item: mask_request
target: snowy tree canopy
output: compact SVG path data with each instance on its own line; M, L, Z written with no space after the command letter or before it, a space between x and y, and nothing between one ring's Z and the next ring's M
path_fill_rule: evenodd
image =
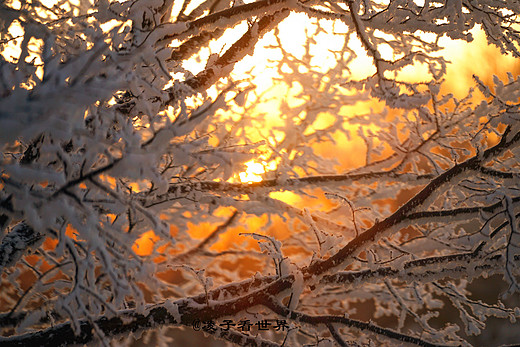
M206 0L7 0L0 5L0 342L1 346L129 345L141 337L153 345L175 345L177 336L187 332L236 345L269 346L385 345L454 346L477 344L492 330L515 323L520 314L520 164L520 79L503 64L499 78L483 68L486 59L514 61L520 56L519 0L327 0ZM465 60L476 71L469 87L447 74L451 64L440 44L449 41L461 47L480 34L494 54ZM515 333L501 333L503 343L520 343Z

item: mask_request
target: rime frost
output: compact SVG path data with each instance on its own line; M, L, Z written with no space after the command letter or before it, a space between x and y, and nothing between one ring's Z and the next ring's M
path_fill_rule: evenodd
M0 5L0 268L0 344L36 345L113 344L131 345L136 337L168 345L168 327L192 329L238 345L468 345L467 336L483 334L491 316L516 323L520 309L504 298L519 293L520 232L518 225L520 214L520 78L505 70L519 63L518 1L305 1L291 0L221 1L123 0L81 1L58 0L52 5L36 1L6 2ZM475 57L493 56L498 68L493 70L477 57L462 69L454 59L454 70L474 69L472 82L448 74L450 61L442 47L448 37L463 51L463 41L487 42ZM492 299L475 297L478 286L493 289ZM506 290L500 294L493 280L501 276ZM502 344L519 343L502 333ZM385 325L383 316L398 324Z

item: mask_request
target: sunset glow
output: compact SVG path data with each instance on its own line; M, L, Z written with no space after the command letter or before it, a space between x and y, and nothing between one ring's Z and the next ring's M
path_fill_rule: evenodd
M310 48L312 66L318 71L325 71L334 66L336 60L333 52L341 51L348 36L348 47L357 55L350 64L352 79L362 79L374 73L374 65L356 35L352 34L344 23L327 20L319 20L321 28L318 34L313 35L317 30L316 20L311 20L304 14L293 13L279 25L278 40L272 31L262 38L252 54L236 64L232 74L236 80L249 79L256 87L256 97L250 94L251 99L250 104L258 101L258 106L249 111L257 115L257 127L251 127L247 130L249 138L255 141L281 141L288 135L276 129L280 124L280 106L283 101L293 106L302 102L298 97L302 87L296 81L292 86L278 80L281 76L274 62L281 60L284 56L279 49L272 49L273 45L280 43L284 51L299 59L304 59L306 37L310 33L314 41ZM476 29L471 32L476 39L471 43L441 38L440 45L446 48L438 53L453 63L448 65L447 84L450 92L462 95L473 83L472 76L477 68L489 76L495 73L499 74L517 62L513 58L498 54L496 48L489 47L482 31ZM364 165L364 144L353 130L353 138L349 139L338 136L336 146L326 143L315 144L315 149L325 157L339 153L345 153L337 158L343 171ZM184 67L195 74L203 70L207 64L211 52L224 52L247 28L247 23L243 23L229 30L218 40L213 40L208 48L184 63ZM261 182L267 172L276 172L278 164L276 160L265 161L266 155L262 155L243 164L244 169L236 174L228 181L246 183ZM143 256L151 254L154 243L160 238L150 230L142 235L132 247L136 254ZM412 82L421 80L427 77L427 70L424 65L417 64L412 67L408 67L399 73L401 79ZM344 115L366 113L383 107L374 99L371 103L360 103L342 108ZM19 55L21 38L4 44L2 54L8 61ZM270 197L292 204L302 202L301 198L292 192L271 192ZM316 130L324 128L334 120L334 115L324 112L313 124ZM147 180L127 183L135 194L148 189L150 185ZM8 29L13 36L22 36L23 30L16 21ZM27 60L33 59L41 46L41 40L32 40L31 45L34 52L29 54ZM467 61L484 55L488 57L484 64L477 66L468 64ZM381 54L386 59L393 59L392 49L388 46L381 46ZM114 189L116 185L115 179L107 175L101 175L101 180ZM114 27L116 21L110 21L103 27L106 32ZM230 111L232 117L243 109L235 107ZM198 102L196 96L187 101L194 105ZM57 1L46 1L45 5L52 7ZM176 116L168 111L166 113L173 122ZM216 95L216 87L207 92ZM430 35L425 35L424 40L431 40ZM87 189L86 185L81 183L80 188ZM312 133L309 127L305 135ZM40 67L39 76L43 75L43 71ZM264 100L260 97L265 92ZM347 121L344 126L350 126Z
M239 173L239 177L241 182L245 183L250 182L258 182L262 181L262 175L269 171L272 171L276 169L276 164L273 160L269 163L263 162L259 163L254 160L252 160L246 163L245 162L246 170Z
M0 323L0 345L208 345L215 344L298 346L360 345L475 346L490 344L520 346L514 325L520 317L520 305L513 297L520 292L520 30L520 1L331 0L322 2L299 0L4 0L0 6Z

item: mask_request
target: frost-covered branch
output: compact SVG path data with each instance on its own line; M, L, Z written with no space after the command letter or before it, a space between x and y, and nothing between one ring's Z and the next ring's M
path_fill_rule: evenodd
M502 53L519 57L518 7L515 2L479 1L414 1L216 0L192 1L152 0L120 1L56 0L54 6L30 0L0 4L0 328L2 345L64 345L90 343L109 344L133 333L167 343L167 328L192 328L195 321L216 323L209 335L234 344L266 346L354 344L468 345L469 336L491 328L488 317L516 320L520 315L515 301L498 301L498 291L488 298L475 298L474 285L504 276L508 296L519 292L520 140L520 79L510 71L505 78L474 75L475 89L460 97L449 94L451 87L471 82L450 75L449 60L441 46L446 37L467 42L479 34ZM284 331L243 330L229 321L284 322ZM487 46L477 57L501 55ZM458 310L460 320L451 320L448 308Z

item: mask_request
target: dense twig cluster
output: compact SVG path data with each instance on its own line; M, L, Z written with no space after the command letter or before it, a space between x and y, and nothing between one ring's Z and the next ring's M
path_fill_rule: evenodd
M470 344L470 336L480 334L491 316L515 321L520 315L519 307L475 299L468 288L471 281L501 273L508 286L505 296L520 292L519 273L520 247L519 208L520 81L510 73L507 83L495 77L493 89L475 76L478 91L460 99L441 93L447 63L439 54L438 39L443 36L471 41L473 29L480 24L490 43L518 58L518 1L368 1L263 0L248 2L213 0L176 3L172 0L86 1L57 0L51 5L38 1L8 1L0 6L0 186L0 287L3 294L0 303L0 344L50 346L96 342L105 344L130 332L157 331L158 339L167 339L160 327L192 327L194 321L221 321L228 318L259 320L268 317L287 320L289 330L272 334L217 327L205 332L238 345L272 346L297 345L413 344L427 346ZM283 87L291 97L277 100L279 109L268 115L269 92L255 87L254 66L248 75L234 73L269 34L272 43L263 49L271 53L270 68L278 73L272 89ZM284 40L284 20L297 13L310 24L301 54L290 50ZM276 164L258 183L239 182L236 178L250 160ZM317 37L324 31L340 45L328 52L335 62L329 67L316 65L316 49L324 49ZM358 42L372 64L364 78L351 68L360 53L352 49ZM426 68L423 81L409 81L400 72L410 66ZM452 321L437 318L448 306L459 311L459 319ZM383 105L384 112L355 112L361 103ZM340 156L357 157L359 164L346 168ZM148 252L140 250L151 230L154 245ZM200 241L193 233L196 224L209 228ZM280 197L279 193L299 195L302 205ZM234 235L237 239L225 248L213 246ZM364 306L371 319L359 318L355 309ZM206 64L199 71L189 65L198 60ZM324 154L323 148L341 153L336 157ZM347 138L353 147L343 150Z

